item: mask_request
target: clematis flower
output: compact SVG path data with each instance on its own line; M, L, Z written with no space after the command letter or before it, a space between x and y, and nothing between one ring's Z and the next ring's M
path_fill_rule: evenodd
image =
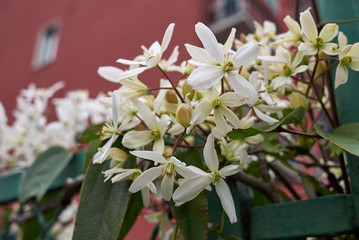
M167 160L160 154L156 152L150 151L131 151L130 153L135 156L153 161L156 164L160 164L159 166L151 168L145 171L139 176L135 180L131 185L129 189L130 192L134 193L142 189L148 184L157 178L161 176L163 177L161 183L161 193L164 200L169 201L171 198L173 190L173 186L176 174L177 173L185 177L189 177L192 175L192 171L186 168L186 164L182 162L173 156Z
M132 100L136 107L142 119L149 129L140 131L130 131L125 134L122 140L122 144L126 147L132 149L138 148L146 145L152 142L154 142L153 150L158 153L162 154L164 150L164 142L163 137L168 128L170 122L170 118L166 115L162 115L160 119L157 118L154 112L153 112L142 102L136 99L132 99Z
M348 71L347 67L348 67L355 71L359 71L359 43L355 43L354 45L348 45L343 48L340 52L338 56L340 61L338 65L336 70L335 81L335 88L336 88L342 84L346 83L348 78Z
M199 169L195 172L203 172L203 173L191 178L187 180L179 186L173 194L173 199L178 206L195 198L195 197L212 183L215 187L217 193L219 197L224 210L229 218L231 223L237 222L236 212L232 196L230 190L228 186L224 180L225 177L235 174L242 169L237 165L229 165L218 170L219 164L218 158L214 146L214 138L212 134L210 134L207 139L204 149L203 153L205 162L211 172L212 173L206 173ZM197 167L192 166L193 170Z
M232 30L225 44L222 46L218 43L214 35L210 29L202 23L197 23L195 27L196 32L204 47L204 49L189 44L185 44L187 50L193 59L192 63L198 66L198 69L194 70L188 78L188 82L194 90L202 90L210 88L218 84L224 76L227 78L231 86L235 92L247 98L247 101L253 104L257 101L258 98L257 93L251 84L238 73L241 66L250 62L256 58L260 50L259 44L253 43L249 43L238 49L235 53L231 54L231 46L233 42L235 33L235 29Z
M160 44L156 41L147 49L146 47L142 46L143 51L143 55L139 57L135 60L118 59L117 62L127 65L139 65L143 67L136 67L124 72L118 77L117 81L120 81L124 79L136 76L148 69L155 67L160 64L162 56L164 52L167 48L169 44L172 37L173 31L176 24L172 23L167 27L167 29L162 40L162 43ZM167 61L173 62L176 56L176 52L174 52L173 58Z
M338 25L333 23L326 24L322 29L318 35L318 31L316 25L312 16L308 9L300 14L300 21L302 28L302 30L305 36L307 41L299 45L298 49L306 54L311 55L315 55L319 49L329 55L334 55L338 54L337 48L337 44L333 43L329 43L338 33Z
M220 96L218 92L215 88L210 88L205 92L205 96L197 106L194 111L192 115L191 125L195 125L203 122L213 110L214 114L214 118L216 125L221 131L225 136L232 128L227 124L226 119L237 129L241 127L240 121L237 115L231 110L227 107L236 107L240 106L244 104L243 98L240 97L239 94L232 92L228 92Z

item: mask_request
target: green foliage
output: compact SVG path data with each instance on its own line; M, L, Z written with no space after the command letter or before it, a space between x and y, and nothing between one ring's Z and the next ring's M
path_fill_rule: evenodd
M123 181L112 184L111 182L104 182L104 175L101 173L109 168L109 161L107 161L103 164L89 164L84 180L81 192L81 196L77 213L73 238L78 240L97 239L104 239L109 240L114 239L118 239L121 228L124 223L124 219L130 205L130 194L128 190L131 181ZM134 164L135 158L129 158L128 163Z
M271 153L278 153L283 152L285 148L283 145L279 144L278 143L278 134L276 133L263 133L264 140L262 143L263 149L268 152Z
M177 149L175 156L179 159L184 162L188 165L192 165L204 170L205 167L204 162L202 158L201 152L197 149L184 149L186 150L179 149L178 151Z
M204 192L202 192L194 199L178 207L177 208L172 200L171 205L173 212L174 216L184 238L185 239L194 239L198 240L202 239L206 239L207 229L208 216L207 211L208 203Z
M19 200L23 203L32 197L36 197L37 201L41 199L58 176L68 164L74 155L62 147L56 146L50 148L41 154L39 156L32 165L27 171L24 178L21 183L19 191Z
M359 156L359 123L350 123L341 126L333 130L332 133L328 133L323 130L319 125L315 125L315 129L318 134L336 145L354 155Z
M88 164L92 164L93 156L97 153L98 149L103 143L103 141L102 141L98 139L91 141L88 146L85 156L84 161L84 172L86 172L87 168L90 165Z
M83 131L78 138L79 138L81 143L84 143L92 141L100 138L100 134L99 134L102 128L103 124L101 123L102 124L98 124L92 125Z

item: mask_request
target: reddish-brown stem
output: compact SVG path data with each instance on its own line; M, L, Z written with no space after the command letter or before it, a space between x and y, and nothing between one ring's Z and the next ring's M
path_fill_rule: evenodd
M184 128L184 130L181 135L177 138L175 144L174 143L172 151L171 155L173 156L179 143L180 143L186 132L187 128Z
M158 65L158 68L167 79L170 83L172 86L172 88L176 93L181 100L182 103L185 103L185 101L182 96L179 92L174 84L169 77L165 71L163 71Z

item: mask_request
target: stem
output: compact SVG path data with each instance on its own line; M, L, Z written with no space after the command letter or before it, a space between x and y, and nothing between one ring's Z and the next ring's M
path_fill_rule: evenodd
M316 134L313 134L301 132L296 131L288 129L286 129L280 126L281 127L278 127L276 131L279 132L285 132L297 135L308 137L316 138L320 138L322 137Z
M359 21L359 18L352 18L354 19L339 20L323 21L318 24L318 27L321 27L328 23L332 23L341 24L351 23Z
M173 149L171 155L173 156L176 150L177 146L181 141L186 132L187 128L184 128L184 131L182 133L177 139L173 147Z
M172 233L172 238L170 239L175 240L177 235L178 227L177 222L174 227L173 234Z
M185 103L185 101L182 96L178 91L176 87L169 77L165 71L163 71L158 65L158 68L167 79L169 81L172 86L172 88L176 93L179 97L181 99L182 103Z

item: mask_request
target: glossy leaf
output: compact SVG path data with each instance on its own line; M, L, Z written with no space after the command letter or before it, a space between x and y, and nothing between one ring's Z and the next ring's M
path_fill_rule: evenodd
M73 239L83 240L92 239L104 239L109 240L118 238L130 201L130 193L128 189L131 181L123 181L112 184L110 181L104 183L104 177L102 172L109 168L109 161L107 161L103 164L89 164L82 187L78 211L77 213ZM130 158L129 162L135 161L134 158Z
M174 202L172 200L171 205L176 222L178 224L184 239L194 239L198 240L202 239L206 239L207 229L208 214L207 213L207 200L205 196L204 192L202 192L194 199L178 207L174 206Z
M97 153L98 149L103 143L103 141L102 141L98 139L91 141L89 145L88 146L85 156L84 161L84 170L86 173L87 167L90 165L88 164L92 164L93 158L93 156Z
M315 125L315 129L318 134L324 138L335 144L339 147L355 155L359 156L359 123L349 123L351 124L346 124L334 129L332 133L328 133L323 130L319 125Z
M22 203L26 201L32 197L36 197L37 200L40 200L44 195L51 185L71 160L73 156L73 154L62 147L58 146L50 148L41 154L39 156L27 171L24 178L20 184L19 195L19 199Z
M256 135L262 132L263 131L254 128L251 128L247 129L240 129L232 131L228 133L228 137L229 137L234 140L239 140Z

